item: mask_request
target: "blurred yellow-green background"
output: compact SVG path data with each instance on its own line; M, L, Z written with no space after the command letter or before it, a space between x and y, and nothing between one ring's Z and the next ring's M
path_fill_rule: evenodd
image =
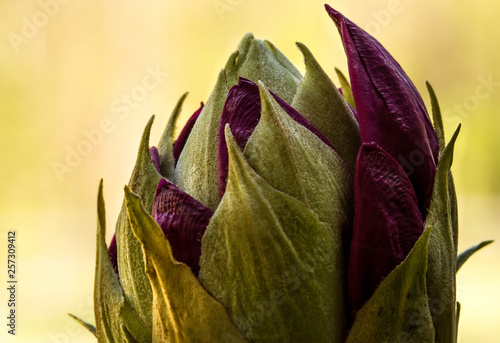
M132 170L142 129L151 115L157 114L152 133L152 144L158 140L173 106L184 91L191 91L184 108L182 123L208 97L218 73L244 33L251 31L259 38L269 39L303 71L302 56L293 43L300 41L306 44L335 81L334 66L347 71L342 45L335 27L323 9L323 1L215 0L166 1L68 0L26 0L0 2L0 195L0 319L0 342L95 342L94 338L66 315L69 311L93 323L92 298L95 250L96 196L99 179L104 177L109 239L121 204L123 190ZM466 1L359 0L339 1L329 3L379 39L403 66L428 103L424 82L429 79L439 96L448 138L459 123L463 124L459 139L453 168L459 197L461 234L460 250L486 239L500 240L500 155L497 151L500 134L500 54L498 20L500 4L492 0ZM497 342L500 335L500 241L471 258L458 275L458 299L462 304L460 342ZM7 335L6 323L7 307L6 235L8 230L18 230L18 323L16 336Z

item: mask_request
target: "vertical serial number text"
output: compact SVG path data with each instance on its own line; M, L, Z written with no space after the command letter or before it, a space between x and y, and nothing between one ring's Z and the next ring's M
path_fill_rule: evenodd
M7 306L8 310L7 317L7 323L8 333L14 335L16 334L16 308L17 297L16 262L16 231L9 231L7 239L7 287L8 295Z

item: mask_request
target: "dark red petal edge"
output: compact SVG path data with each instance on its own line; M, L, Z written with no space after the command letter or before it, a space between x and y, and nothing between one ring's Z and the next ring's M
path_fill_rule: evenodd
M229 124L232 133L239 147L243 150L260 119L261 113L261 106L258 85L245 78L240 78L238 85L233 86L229 92L222 112L218 135L218 150L217 154L218 162L218 180L220 197L222 197L225 192L228 174L228 152L224 132L226 124Z
M183 128L177 139L174 144L173 149L173 155L176 164L182 151L193 128L204 106L203 102L202 102L199 109L192 115Z
M201 254L201 240L211 218L214 213L197 201L189 195L183 192L170 182L162 178L158 186L155 197L152 210L152 216L161 228L171 246L173 255L177 261L185 263L192 269L193 273L197 276L200 268L199 261Z
M327 11L337 26L341 34L348 61L353 94L356 104L362 142L375 141L386 151L392 155L405 169L413 184L418 198L421 212L425 215L432 189L438 152L437 139L422 99L414 85L401 67L379 42L367 33L329 6L325 5Z
M156 169L159 174L160 172L160 161L159 154L157 148L153 146L149 149L151 160Z
M418 239L423 231L423 221L419 211L417 199L411 183L406 174L396 160L375 143L371 142L362 144L358 155L354 185L354 202L355 210L352 239L348 264L348 300L351 314L358 310L372 295L380 283L397 265L403 261Z

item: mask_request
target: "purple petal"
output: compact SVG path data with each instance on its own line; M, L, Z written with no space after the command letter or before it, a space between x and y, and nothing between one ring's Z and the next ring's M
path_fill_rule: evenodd
M193 273L197 276L200 268L199 261L201 254L201 240L208 224L213 213L207 208L190 196L177 188L178 187L162 178L158 186L152 210L152 216L161 228L169 242L171 246L173 255L177 261L185 263L192 269Z
M352 313L358 310L372 295L380 283L397 265L403 261L422 233L423 229L423 221L419 212L417 200L414 190L405 172L396 160L375 143L371 142L362 144L358 155L354 185L354 199L355 211L351 246L348 267L348 292L349 307Z
M224 132L225 125L229 124L232 133L239 147L243 150L255 128L260 120L261 114L261 103L259 89L257 84L247 79L240 77L238 85L233 86L229 93L224 106L219 127L218 158L218 179L220 196L222 197L225 192L227 182L228 170L228 154ZM298 123L307 128L325 143L333 149L331 143L313 125L291 106L271 91L271 94L277 102L290 117Z
M193 128L195 124L197 119L201 112L204 106L203 101L200 107L190 118L185 125L176 141L175 141L173 149L173 155L176 164L182 151Z
M325 4L327 11L337 26L342 38L347 57L353 95L356 105L361 137L362 142L375 142L396 159L406 171L415 189L421 212L425 213L430 199L438 154L438 148L437 139L422 99L412 82L400 66L378 41L335 10Z
M153 146L149 149L151 160L156 169L159 174L160 172L160 161L159 154L157 148Z
M218 150L217 154L218 162L218 180L220 197L222 197L225 192L227 182L228 170L228 152L224 132L226 124L229 124L232 133L239 147L243 150L260 119L261 113L261 106L258 85L244 78L240 78L238 85L233 86L229 92L222 112L218 135Z
M116 234L115 234L112 239L112 240L109 245L108 250L109 257L114 269L118 275L117 253Z

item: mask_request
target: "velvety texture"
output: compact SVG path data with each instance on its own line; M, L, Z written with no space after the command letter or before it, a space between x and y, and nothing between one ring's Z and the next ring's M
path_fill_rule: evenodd
M199 270L199 261L201 254L201 239L213 214L209 209L204 206L187 194L178 189L175 185L162 178L158 186L152 209L152 216L161 228L169 242L175 259L188 265L196 276Z
M191 132L204 106L203 102L202 102L199 109L194 113L186 123L174 144L173 151L173 155L176 164L182 151Z
M220 197L222 197L225 192L227 182L228 170L228 152L224 132L226 124L229 124L232 133L239 147L243 150L250 136L260 120L261 112L261 104L258 86L254 83L244 78L240 78L238 85L233 86L230 90L222 112L218 135L218 150L217 154L218 162L218 180Z
M228 123L235 140L242 151L259 122L261 115L261 103L258 85L251 81L244 78L240 78L239 83L231 88L224 106L219 127L218 164L218 171L219 191L221 198L225 192L227 182L228 168L228 154L226 142L224 134L225 126ZM271 94L286 113L295 121L308 129L313 133L327 145L333 149L331 143L313 125L291 106L270 90Z
M353 314L368 300L382 280L399 264L403 261L423 232L423 221L418 208L417 199L411 183L406 174L396 160L375 143L363 143L360 149L357 161L354 185L354 202L355 210L352 239L348 267L349 308Z
M356 108L362 142L375 142L397 160L400 165L404 168L414 187L418 200L421 213L425 216L431 195L439 149L437 139L422 99L412 82L400 66L379 42L341 14L330 7L325 5L330 16L337 26L341 35L347 57L352 90Z

